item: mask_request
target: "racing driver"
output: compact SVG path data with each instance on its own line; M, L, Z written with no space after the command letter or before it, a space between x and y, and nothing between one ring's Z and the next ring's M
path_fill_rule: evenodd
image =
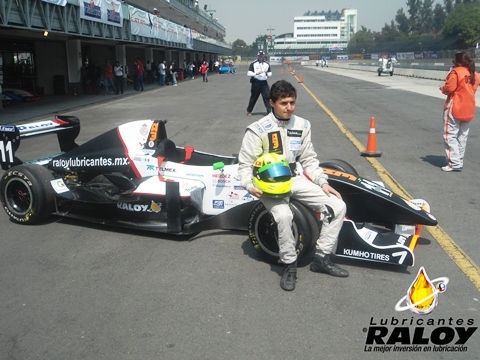
M297 263L296 242L291 229L293 218L293 214L288 204L290 197L278 198L270 198L253 184L253 166L257 158L264 154L274 153L283 155L289 163L292 174L292 183L291 196L316 211L321 211L324 215L323 224L319 238L316 244L316 250L310 267L311 271L324 273L339 277L345 277L349 275L348 271L339 267L331 261L331 253L338 240L338 235L341 229L346 211L346 206L340 194L328 184L328 178L320 166L311 139L311 125L309 121L300 117L293 115L296 105L297 92L292 84L284 80L280 80L273 84L270 91L269 100L272 107L272 112L247 127L239 154L239 173L242 185L250 194L258 198L271 213L277 225L278 232L279 262L285 266L280 285L285 291L291 291L295 289L297 274ZM309 179L301 175L301 169L297 168L296 162L301 164L303 171Z

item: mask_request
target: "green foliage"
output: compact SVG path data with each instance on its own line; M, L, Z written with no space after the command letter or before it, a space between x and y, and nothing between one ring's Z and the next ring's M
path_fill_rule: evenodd
M232 44L232 50L233 54L239 54L243 52L247 47L247 46L246 42L240 39L236 39Z
M447 17L447 13L444 9L440 4L436 4L434 9L433 12L433 32L437 33L441 31L445 23Z
M349 42L348 49L350 53L361 53L370 52L373 47L375 43L374 36L371 31L362 26L361 29L354 34Z
M397 24L397 29L400 33L405 34L405 35L409 33L410 28L409 21L406 15L403 10L403 8L402 8L398 10L396 15L395 20Z
M443 0L443 6L433 0L406 0L407 10L400 8L397 12L394 20L384 25L380 32L373 32L363 26L354 34L349 42L348 52L354 54L386 51L413 51L417 52L435 50L443 50L455 48L463 48L475 46L480 40L480 0ZM253 44L247 45L245 41L238 39L232 43L232 54L244 57L255 57L259 49L267 51L267 35L258 35ZM336 15L330 12L324 15Z
M458 48L463 48L476 45L476 43L480 41L480 4L477 2L471 2L469 3L462 3L456 5L447 18L442 33L444 37L456 37L456 44Z
M396 12L395 20L385 24L381 31L373 33L363 27L353 37L349 45L349 53L360 53L362 49L370 49L367 51L413 51L418 52L432 50L442 50L454 48L465 48L475 46L480 40L480 0L443 0L443 6L438 3L434 4L434 0L406 0L407 12L402 7Z

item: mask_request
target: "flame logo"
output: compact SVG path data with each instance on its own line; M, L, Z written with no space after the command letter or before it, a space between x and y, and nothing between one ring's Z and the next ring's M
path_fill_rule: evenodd
M438 295L435 288L429 278L424 268L421 267L417 276L413 283L411 285L408 291L407 304L412 306L412 312L420 314L427 314L431 312L438 302Z
M403 311L409 309L414 313L420 315L425 315L431 313L438 304L438 294L444 292L449 281L447 277L438 278L431 281L428 276L424 267L420 267L419 271L415 279L407 290L407 295L398 301L395 307L395 311ZM400 305L406 300L406 306ZM435 287L435 282L439 283Z
M152 199L151 204L151 210L156 213L160 212L161 210L161 202L160 204L156 204Z

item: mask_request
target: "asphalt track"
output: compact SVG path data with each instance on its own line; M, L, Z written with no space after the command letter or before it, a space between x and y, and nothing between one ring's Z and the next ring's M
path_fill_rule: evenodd
M366 178L383 181L396 192L428 200L440 226L424 232L416 250L416 265L407 269L361 261L339 260L352 274L345 280L311 273L307 267L299 269L297 289L291 293L282 292L278 284L282 268L259 261L244 233L225 231L208 231L189 239L104 227L58 218L37 226L17 226L0 214L0 310L0 359L144 359L235 359L340 358L471 359L480 357L477 331L468 341L466 352L411 351L382 353L365 351L368 328L385 321L390 332L401 323L413 334L415 327L424 327L426 337L447 322L453 327L470 319L478 327L478 267L480 256L477 250L479 209L478 180L479 166L478 119L472 123L464 169L461 173L443 173L442 110L444 98L437 89L442 82L311 67L298 67L295 72L302 75L303 83L280 67L274 67L272 82L282 78L296 83L299 96L296 114L312 120L314 144L321 159L339 158L348 161ZM150 88L145 92L106 100L92 97L98 103L85 106L77 99L73 110L64 112L68 98L54 107L58 112L78 116L83 123L79 143L128 120L153 118L168 119L167 133L179 146L194 145L198 150L226 154L237 153L245 126L263 115L262 104L258 102L252 118L244 116L249 90L246 68L239 68L236 75L212 75L208 84L198 79L181 82L178 87ZM408 311L397 313L394 308L416 276L419 266L424 266L430 278L449 277L448 290L439 296L438 306L430 315L420 318L434 321L430 326L415 324L419 317ZM377 143L383 157L368 160L358 155L367 140L371 116L376 117ZM40 138L35 142L22 144L20 151L25 158L57 151L55 142ZM28 109L18 108L17 118L36 118Z

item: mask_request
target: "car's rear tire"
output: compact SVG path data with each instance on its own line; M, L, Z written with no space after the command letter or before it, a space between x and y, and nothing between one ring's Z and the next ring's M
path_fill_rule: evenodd
M334 170L338 170L355 176L358 177L358 173L354 167L352 165L345 161L338 159L334 159L324 162L320 163L320 167Z
M15 222L21 224L33 224L45 219L53 213L55 207L54 200L54 193L50 181L54 179L53 175L45 168L39 165L20 165L11 168L4 173L0 182L0 197L2 205L8 216Z
M278 264L279 258L279 249L277 241L278 234L276 225L271 214L260 201L252 210L249 216L248 227L249 237L251 242L255 249L262 259L269 263ZM303 266L309 263L315 251L315 245L319 235L319 225L313 212L298 201L292 200L290 206L294 216L293 220L292 229L293 234L296 240L296 248L298 259L298 265Z

